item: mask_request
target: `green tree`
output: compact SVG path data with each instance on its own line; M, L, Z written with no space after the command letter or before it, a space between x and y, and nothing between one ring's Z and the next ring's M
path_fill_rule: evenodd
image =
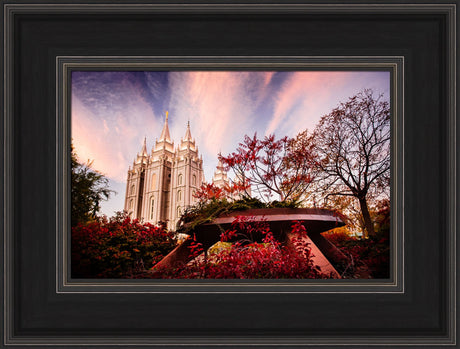
M103 200L107 200L113 191L108 188L108 179L101 174L91 168L92 161L86 164L82 164L78 162L77 156L73 146L71 146L71 225L75 227L78 223L85 224L95 219L100 209L100 202Z

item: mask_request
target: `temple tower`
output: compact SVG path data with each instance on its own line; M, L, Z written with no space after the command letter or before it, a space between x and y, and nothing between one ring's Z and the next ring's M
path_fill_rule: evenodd
M146 140L145 138L141 152L137 154L136 158L133 162L132 169L131 166L128 170L126 191L125 200L125 210L131 218L141 219L142 215L141 215L143 204L143 197L145 174L145 169L149 159L146 147Z
M193 196L194 192L204 183L203 162L202 158L199 154L195 141L192 137L189 122L187 125L185 135L176 149L170 135L168 121L168 111L166 115L160 138L156 140L150 155L147 154L145 141L141 152L133 163L133 168L128 170L128 177L126 190L125 209L131 217L155 224L159 222L166 222L169 230L175 230L177 222L183 210L194 204L196 200Z

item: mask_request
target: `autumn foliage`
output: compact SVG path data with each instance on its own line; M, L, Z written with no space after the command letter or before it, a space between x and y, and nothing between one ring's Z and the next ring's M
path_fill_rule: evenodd
M237 216L233 222L231 228L223 232L221 236L221 243L239 238L235 242L218 252L210 255L205 255L200 243L194 242L190 248L190 254L194 258L189 264L179 264L171 268L164 268L149 275L153 278L214 279L295 279L328 278L329 276L322 273L319 267L314 265L309 244L301 239L295 239L296 250L287 248L274 238L268 224L263 221L255 221L252 217L242 216ZM305 234L305 229L299 222L293 222L292 229L293 234ZM262 243L253 241L253 236L263 235Z
M363 233L367 237L375 237L374 223L371 216L369 204L372 197L389 194L390 160L390 104L380 95L375 95L371 89L366 89L342 103L330 113L322 117L311 136L311 140L314 145L314 153L317 158L319 181L317 188L323 191L326 199L332 196L348 196L354 198L359 204L364 227Z
M278 201L295 200L298 198L308 189L308 184L312 181L311 164L312 159L310 147L296 147L292 139L285 137L277 140L273 134L260 139L258 139L256 132L253 137L245 136L243 142L240 143L236 151L226 156L219 154L219 159L223 164L226 170L232 170L239 179L251 186L261 198L268 202L273 200L273 195Z
M220 200L224 198L225 196L224 188L219 187L212 183L205 183L200 186L200 188L192 195L200 202L206 202L210 200Z
M172 234L160 227L146 223L142 224L137 220L132 220L124 214L118 214L110 219L104 218L86 224L79 224L72 228L72 241L71 245L72 257L72 277L77 278L129 278L149 267L160 260L176 246Z
M189 248L192 261L186 264L177 264L172 268L157 270L153 273L148 270L170 252L177 245L172 234L161 227L141 223L121 213L110 219L104 218L84 225L80 224L72 229L72 278L148 278L169 279L173 278L186 279L276 279L285 278L294 279L327 278L332 277L325 274L315 265L309 244L301 237L307 234L304 226L298 222L292 222L290 234L295 236L293 240L294 248L283 245L275 238L267 223L262 220L257 221L247 216L237 216L229 229L221 232L221 247L209 253L205 253L201 244L195 239ZM323 234L353 261L343 276L347 278L356 277L361 269L369 270L373 278L389 278L389 246L387 237L383 237L378 240L370 239L363 240L341 232L331 232Z
M364 269L369 272L372 278L390 278L390 252L389 241L387 237L363 239L351 236L343 232L330 231L322 234L326 238L341 250L350 260L350 264L346 266L345 275L343 276L350 278L359 277L359 271Z

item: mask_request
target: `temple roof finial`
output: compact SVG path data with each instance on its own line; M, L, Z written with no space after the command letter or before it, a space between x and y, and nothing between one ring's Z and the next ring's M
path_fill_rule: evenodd
M190 128L190 121L187 122L187 127L184 139L182 140L187 141L192 141L192 138Z
M142 146L141 155L143 156L147 156L148 154L146 144L146 137L144 137L143 148Z
M168 111L166 111L166 115L164 124L163 128L159 141L166 141L171 142L171 141L168 124Z

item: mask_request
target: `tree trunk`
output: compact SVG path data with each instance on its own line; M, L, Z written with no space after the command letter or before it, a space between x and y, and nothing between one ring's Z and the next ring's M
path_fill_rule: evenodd
M364 221L365 229L365 233L364 237L367 238L371 236L375 236L374 225L371 219L367 203L365 196L364 198L358 198L360 205L361 210Z

